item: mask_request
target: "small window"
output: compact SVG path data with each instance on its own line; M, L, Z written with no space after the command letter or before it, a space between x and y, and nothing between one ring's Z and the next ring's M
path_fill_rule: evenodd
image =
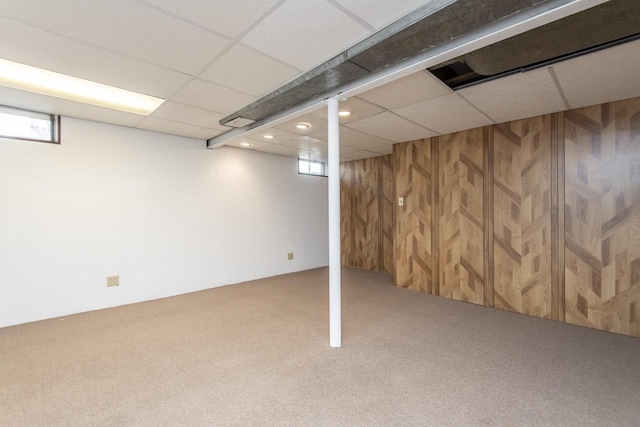
M42 142L59 143L59 117L55 115L30 111L11 107L0 106L0 137L7 138L30 140Z
M304 159L298 159L298 170L299 174L304 174L318 176L327 176L326 170L326 166L324 162L310 160Z

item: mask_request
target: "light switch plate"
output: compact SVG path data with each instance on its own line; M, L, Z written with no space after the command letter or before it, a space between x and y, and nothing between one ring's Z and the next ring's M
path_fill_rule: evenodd
M293 260L294 258L294 253L288 253L288 260Z
M119 286L119 276L117 275L115 276L107 276L107 287Z
M402 207L403 205L404 207L404 199L403 197L399 197L398 200L398 206Z

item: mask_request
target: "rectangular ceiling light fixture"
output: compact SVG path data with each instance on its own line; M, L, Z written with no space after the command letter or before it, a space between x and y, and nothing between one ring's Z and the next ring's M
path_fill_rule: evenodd
M163 103L164 99L154 97L90 81L46 70L6 60L0 58L0 85L12 88L108 108L147 116Z

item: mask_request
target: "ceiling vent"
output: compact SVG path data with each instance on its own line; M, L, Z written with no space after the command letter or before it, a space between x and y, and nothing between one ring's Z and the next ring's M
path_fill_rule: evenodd
M413 12L342 53L220 121L223 126L239 118L249 119L257 122L297 106L313 98L420 54L442 44L521 12L537 6L554 5L570 3L572 0L485 0L481 2L476 0L432 0Z
M432 73L452 89L458 89L519 72L523 72L589 53L640 38L640 0L613 0L603 4L486 47L430 68Z

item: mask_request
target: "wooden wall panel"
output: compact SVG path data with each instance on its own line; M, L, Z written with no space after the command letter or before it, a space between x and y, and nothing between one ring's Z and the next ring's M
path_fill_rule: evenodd
M380 178L380 194L381 230L380 234L381 240L379 254L380 258L379 262L380 270L389 273L394 273L394 267L393 247L394 227L394 186L393 155L382 156L377 158L381 169Z
M552 121L551 138L551 237L552 244L551 251L551 320L565 321L564 296L565 268L564 263L565 247L564 240L564 211L565 199L564 194L565 178L564 169L565 165L564 150L565 141L564 132L564 113L560 112L551 116Z
M357 267L369 270L393 273L395 266L393 255L393 232L394 228L393 217L393 197L394 192L393 163L393 155L389 155L348 162L342 162L340 166L341 188L341 262L343 266Z
M427 139L404 143L395 144L393 153L395 184L394 208L395 212L395 237L394 244L395 268L394 281L397 286L422 291L433 292L431 273L431 198L432 175L431 168L431 139ZM397 201L399 197L404 197L404 206L398 206Z
M378 158L361 159L354 162L354 185L353 224L355 232L354 238L355 246L353 257L353 266L374 271L379 270L380 230L379 187L379 173Z
M640 98L565 112L565 316L567 322L640 337Z
M352 162L341 166L343 264L393 273L395 285L460 300L640 337L640 102L639 98L492 126L433 138L394 145L393 155ZM404 207L397 206L397 197L404 197Z
M483 128L466 131L439 137L439 235L439 267L440 273L439 294L446 297L478 304L484 304L484 285L483 192L484 179L483 174Z
M495 130L493 126L487 126L483 128L484 166L484 201L483 224L484 228L483 239L484 261L484 275L485 295L484 302L485 306L494 307L494 282L494 224L493 220L494 216L494 136Z
M340 179L341 235L341 264L344 266L353 266L354 242L353 213L353 194L354 180L354 162L340 163Z
M549 319L551 311L551 115L499 124L494 127L494 301L496 307Z

